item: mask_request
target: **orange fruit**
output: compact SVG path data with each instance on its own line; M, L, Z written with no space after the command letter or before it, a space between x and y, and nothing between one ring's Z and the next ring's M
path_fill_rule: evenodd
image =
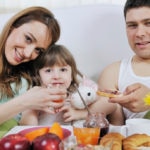
M37 137L45 134L48 133L49 129L48 127L41 127L43 128L36 129L32 131L25 134L25 137L30 141L32 141Z
M53 123L49 130L49 133L54 133L55 134L62 140L64 136L63 135L63 130L59 123L55 122L56 123Z

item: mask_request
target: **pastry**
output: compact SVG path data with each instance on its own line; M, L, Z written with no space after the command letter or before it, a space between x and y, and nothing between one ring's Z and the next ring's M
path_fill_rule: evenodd
M119 91L115 90L109 90L101 91L99 90L95 93L97 93L97 95L111 98L117 97L122 95Z
M129 136L124 139L123 140L123 150L135 150L139 147L144 146L148 147L150 144L150 136L149 136L146 134L134 134L130 136Z
M102 139L100 141L100 145L105 146L103 147L107 146L110 146L111 148L111 150L122 150L122 141L125 137L121 134L116 132L111 132L113 133L109 133L102 137Z

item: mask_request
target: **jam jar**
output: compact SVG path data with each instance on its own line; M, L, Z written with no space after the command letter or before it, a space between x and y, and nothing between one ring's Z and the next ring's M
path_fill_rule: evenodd
M109 128L109 123L104 114L102 113L92 113L88 114L88 115L83 125L85 127L92 128L96 127L100 127L101 131L100 129L100 135L99 135L101 139L106 133L107 135Z

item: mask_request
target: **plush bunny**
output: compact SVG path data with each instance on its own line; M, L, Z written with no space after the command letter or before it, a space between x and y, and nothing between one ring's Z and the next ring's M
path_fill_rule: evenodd
M78 89L83 98L85 101L86 105L88 105L94 102L95 100L96 102L96 94L97 88L98 88L96 83L93 81L84 76L82 80L79 85ZM84 109L85 107L82 101L78 92L78 91L76 91L72 94L71 99L71 104L74 108L79 109Z

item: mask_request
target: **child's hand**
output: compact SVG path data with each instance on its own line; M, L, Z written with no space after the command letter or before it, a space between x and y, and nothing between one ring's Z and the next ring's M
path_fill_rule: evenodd
M69 105L63 105L65 106L61 107L60 111L63 111L64 112L63 119L64 117L64 122L68 122L76 120L85 119L87 115L87 111L82 109L83 110L75 109L71 106Z

